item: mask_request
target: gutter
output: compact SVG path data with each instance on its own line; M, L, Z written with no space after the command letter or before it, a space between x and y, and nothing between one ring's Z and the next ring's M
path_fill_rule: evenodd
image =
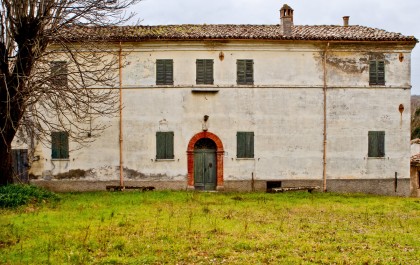
M119 118L120 116L119 123L119 149L120 153L119 155L120 163L119 167L120 171L120 187L122 191L126 188L124 186L123 165L123 125L122 104L123 104L122 97L122 50L121 41L119 44L119 51L118 55L119 63Z
M327 71L326 67L327 59L327 54L330 43L328 42L326 47L325 48L323 56L323 117L323 169L323 192L327 192L327 177L326 168L327 164L326 160L327 156Z

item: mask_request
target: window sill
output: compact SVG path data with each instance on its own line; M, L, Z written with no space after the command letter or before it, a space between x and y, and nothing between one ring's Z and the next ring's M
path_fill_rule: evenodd
M390 158L388 157L364 157L369 160L374 160L376 159L381 160L385 160Z
M202 87L198 88L196 87L192 89L191 92L196 93L218 93L219 91L220 90L216 87Z
M255 158L236 158L236 160L255 160Z
M51 161L70 161L70 158L51 158Z
M158 162L173 161L175 161L175 159L156 159L153 161Z

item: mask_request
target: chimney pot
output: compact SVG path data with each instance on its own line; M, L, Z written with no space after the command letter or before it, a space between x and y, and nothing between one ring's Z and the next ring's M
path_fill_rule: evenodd
M283 32L284 35L289 36L292 34L293 18L293 11L294 11L289 5L285 4L284 4L282 8L280 10L280 16L281 24Z
M349 26L349 20L350 16L343 16L343 26L345 27Z

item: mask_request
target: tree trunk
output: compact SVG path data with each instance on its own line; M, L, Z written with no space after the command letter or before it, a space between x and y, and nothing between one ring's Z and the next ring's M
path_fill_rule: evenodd
M4 140L0 139L0 186L2 186L13 183L13 174L12 161L11 142L6 143Z

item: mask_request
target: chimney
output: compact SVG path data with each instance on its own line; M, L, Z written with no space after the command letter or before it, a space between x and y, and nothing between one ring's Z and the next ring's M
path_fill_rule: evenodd
M284 4L282 8L280 10L280 16L281 24L283 32L284 35L289 36L292 34L293 18L293 11L294 11L291 7L286 4Z
M344 27L348 27L349 25L349 18L351 17L347 16L343 16L343 25Z

